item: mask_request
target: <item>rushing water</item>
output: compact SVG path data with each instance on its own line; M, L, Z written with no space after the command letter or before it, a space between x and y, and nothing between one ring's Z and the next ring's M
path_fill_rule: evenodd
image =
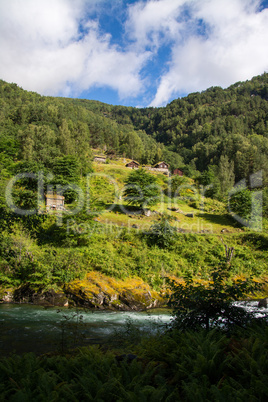
M146 331L153 331L165 324L169 324L172 319L170 311L164 309L147 312L125 312L80 310L70 309L46 308L39 306L23 304L24 305L12 304L0 304L0 351L2 355L7 355L13 352L20 353L29 352L42 353L60 349L63 342L72 342L72 339L77 338L76 342L84 344L105 343L113 334L117 330L125 328L127 323L131 321L140 329Z
M130 312L78 310L64 308L60 309L52 307L46 308L39 306L23 304L0 304L0 354L7 355L13 352L20 353L28 352L43 353L55 350L60 350L64 342L86 345L91 344L101 344L107 342L116 331L126 330L129 322L132 322L138 328L143 331L154 331L164 329L172 320L171 311L163 309L153 310L149 312ZM257 316L268 316L268 308L258 308L258 302L236 302L235 304L243 307L253 312ZM130 331L134 329L129 327Z
M249 301L251 302L245 301L239 301L233 303L234 305L245 308L248 311L252 313L253 313L256 318L268 318L268 307L264 308L265 307L259 308L258 305L258 301Z

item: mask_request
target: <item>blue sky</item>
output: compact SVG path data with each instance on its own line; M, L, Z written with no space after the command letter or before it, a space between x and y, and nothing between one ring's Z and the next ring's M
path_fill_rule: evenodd
M44 95L76 97L98 100L106 103L140 107L149 106L162 106L176 98L214 86L226 87L236 82L249 79L268 70L268 1L253 0L0 0L0 78L9 82L14 82L25 89L35 91Z

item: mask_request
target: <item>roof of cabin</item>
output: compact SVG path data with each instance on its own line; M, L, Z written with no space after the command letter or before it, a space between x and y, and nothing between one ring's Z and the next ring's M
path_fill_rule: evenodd
M136 160L132 160L126 164L129 164L134 162L136 164L140 165L139 162L135 161Z
M168 166L170 165L166 163L167 162L161 161L157 163L153 166L155 167L162 163L163 163Z

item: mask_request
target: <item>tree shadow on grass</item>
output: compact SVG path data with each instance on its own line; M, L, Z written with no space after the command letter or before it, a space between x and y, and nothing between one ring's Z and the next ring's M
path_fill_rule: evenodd
M199 217L204 219L205 220L212 223L224 226L241 227L241 225L237 222L230 216L227 214L223 215L219 215L206 213L201 213L200 212Z
M110 210L111 212L118 213L126 215L138 215L142 214L143 210L142 211L139 207L126 205L116 204L105 204L105 210L109 211Z

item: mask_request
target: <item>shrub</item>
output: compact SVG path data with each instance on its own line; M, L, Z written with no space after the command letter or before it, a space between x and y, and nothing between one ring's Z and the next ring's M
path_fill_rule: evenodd
M177 283L173 280L167 279L173 288L173 293L170 299L170 305L174 307L175 325L183 330L190 329L206 328L208 331L211 327L226 328L228 331L235 327L245 327L253 318L252 314L241 307L233 305L232 302L240 299L247 294L255 291L261 289L261 284L253 281L252 277L244 280L240 279L233 281L229 281L229 264L223 263L212 272L212 279L206 283L194 283L192 274L188 273L184 276L184 283Z
M169 247L169 246L173 245L177 235L177 229L170 225L168 217L165 215L161 217L160 221L157 222L152 225L146 235L147 240L150 245L156 245L161 248Z

